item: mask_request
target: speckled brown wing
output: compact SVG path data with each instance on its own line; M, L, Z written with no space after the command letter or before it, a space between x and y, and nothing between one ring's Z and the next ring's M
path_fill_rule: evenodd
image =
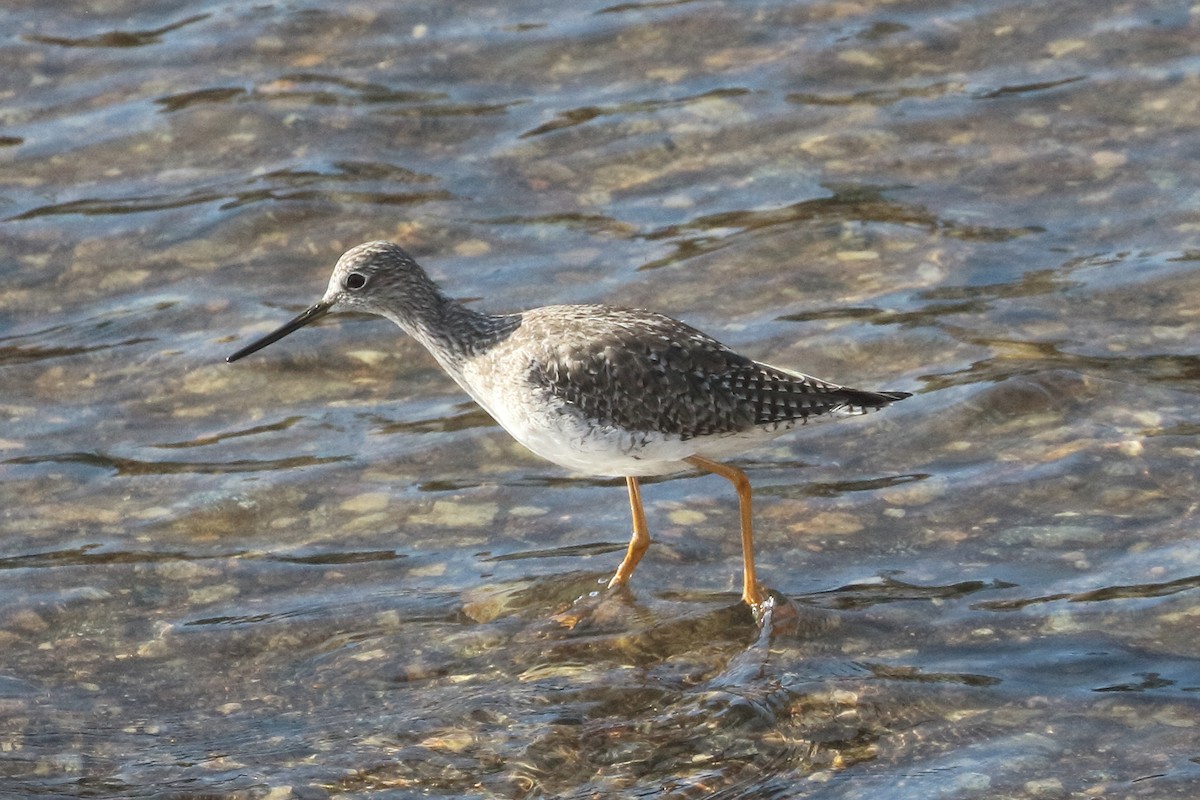
M732 390L745 401L755 404L756 425L765 427L835 412L848 415L857 415L880 409L911 394L903 392L872 392L832 384L804 374L790 372L753 361L753 371L749 374L735 376Z
M799 421L840 409L853 414L884 406L902 396L849 389L758 363L737 353L703 333L674 319L653 312L597 306L571 307L576 319L561 331L548 326L541 356L530 365L530 380L599 424L689 438L742 432ZM555 323L563 322L564 307L557 307Z

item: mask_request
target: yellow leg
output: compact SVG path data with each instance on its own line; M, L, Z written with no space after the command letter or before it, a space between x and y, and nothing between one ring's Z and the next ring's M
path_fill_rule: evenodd
M610 582L608 587L622 586L627 583L637 565L648 548L650 542L650 538L645 518L639 486L637 478L631 476L626 478L627 482L633 523L633 533L625 557Z
M698 456L692 456L685 460L702 470L724 477L733 484L737 492L739 501L743 555L743 593L742 598L757 615L762 606L764 599L756 579L754 560L751 513L751 489L749 481L745 474L739 469Z

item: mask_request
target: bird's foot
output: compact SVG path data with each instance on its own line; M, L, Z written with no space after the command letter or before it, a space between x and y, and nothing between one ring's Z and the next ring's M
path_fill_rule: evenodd
M615 579L604 589L588 593L576 599L570 607L552 616L552 620L567 630L573 630L578 626L592 624L609 624L612 620L630 607L633 601L633 595L624 583L616 583Z
M750 578L743 586L742 600L749 608L756 624L762 628L764 615L769 611L769 604L773 603L772 597L763 593L761 587Z
M773 591L756 604L746 601L754 618L755 622L765 635L769 636L794 634L798 631L799 614L794 604L785 596Z

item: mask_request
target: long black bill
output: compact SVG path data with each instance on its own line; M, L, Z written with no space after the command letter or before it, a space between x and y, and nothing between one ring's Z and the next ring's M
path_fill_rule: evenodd
M258 339L227 357L226 361L231 363L263 348L273 343L304 326L317 320L326 315L330 310L332 303L318 302L295 318L274 331Z

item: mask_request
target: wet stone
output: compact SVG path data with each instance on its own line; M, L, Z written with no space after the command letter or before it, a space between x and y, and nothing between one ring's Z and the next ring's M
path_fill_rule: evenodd
M407 519L411 525L429 525L443 527L463 527L472 528L490 525L499 512L499 505L495 503L478 503L441 500L434 502L431 508L423 513L412 515Z

